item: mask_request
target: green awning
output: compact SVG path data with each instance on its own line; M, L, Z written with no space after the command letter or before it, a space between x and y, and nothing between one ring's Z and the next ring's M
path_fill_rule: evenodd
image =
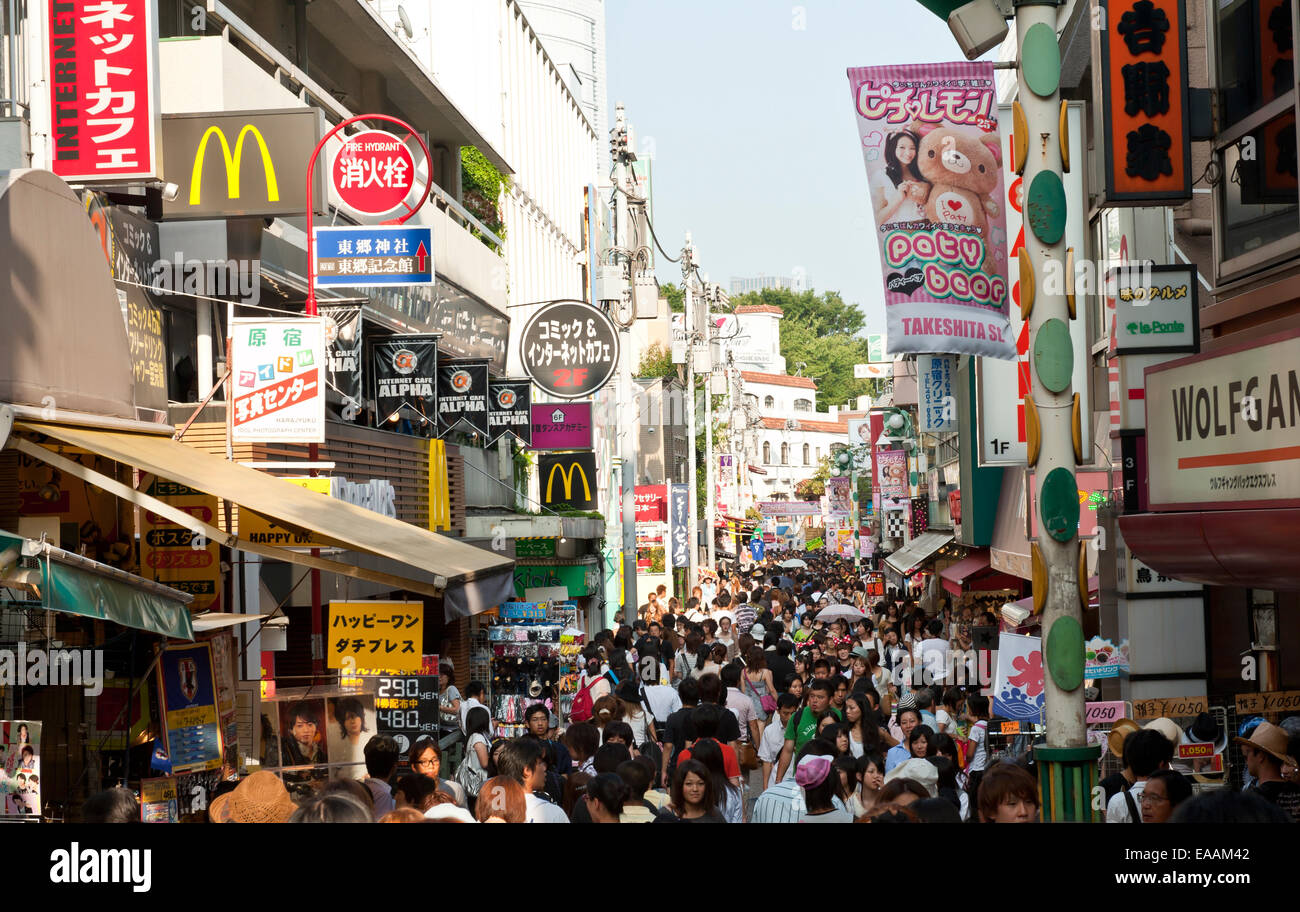
M42 543L0 532L0 553L17 546L24 557L33 557L39 562L41 578L39 592L42 608L109 621L125 627L149 631L164 636L193 641L194 637L188 604L193 597L118 569Z

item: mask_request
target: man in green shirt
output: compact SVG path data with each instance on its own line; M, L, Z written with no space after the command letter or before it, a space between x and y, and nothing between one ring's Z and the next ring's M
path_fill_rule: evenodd
M828 712L833 713L837 719L842 720L842 715L839 710L831 708L830 704L834 690L834 685L829 679L814 679L807 686L807 704L790 718L785 731L785 742L779 758L776 781L782 781L794 755L809 741L816 737L819 724Z

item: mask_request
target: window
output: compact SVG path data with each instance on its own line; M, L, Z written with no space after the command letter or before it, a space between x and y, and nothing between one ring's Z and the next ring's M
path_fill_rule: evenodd
M820 447L815 448L815 457L818 462L820 462L822 455L822 451Z
M775 407L775 400L773 396L769 395L764 398L764 407L770 409Z
M763 464L771 464L771 446L770 442L764 442L762 446L763 460Z
M1300 243L1300 193L1297 188L1296 126L1296 88L1293 62L1288 55L1293 44L1294 16L1290 3L1261 4L1250 0L1219 0L1214 11L1213 46L1209 52L1217 96L1221 131L1214 141L1214 158L1222 173L1214 191L1217 277L1221 282L1294 255Z
M812 404L811 400L805 399L798 399L794 401L793 410L798 411L812 411Z
M805 443L802 448L803 462L804 466L810 465L810 445Z
M781 458L780 460L782 465L789 465L789 445L786 443L782 443L780 453Z

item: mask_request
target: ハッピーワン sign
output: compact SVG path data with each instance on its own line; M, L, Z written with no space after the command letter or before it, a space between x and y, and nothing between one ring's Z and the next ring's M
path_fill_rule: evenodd
M1217 505L1229 510L1300 505L1300 332L1292 332L1265 341L1206 355L1172 361L1146 368L1146 384L1149 505L1152 511L1194 509Z
M1017 353L1008 320L1007 239L995 84L992 62L929 64L848 69L868 178L884 277L889 353L957 353L1013 360Z

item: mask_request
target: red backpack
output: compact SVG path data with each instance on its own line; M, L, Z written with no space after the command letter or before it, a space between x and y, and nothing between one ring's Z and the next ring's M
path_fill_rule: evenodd
M589 721L593 715L594 701L590 693L591 688L605 676L597 675L589 680L575 695L570 712L570 721L577 723Z

